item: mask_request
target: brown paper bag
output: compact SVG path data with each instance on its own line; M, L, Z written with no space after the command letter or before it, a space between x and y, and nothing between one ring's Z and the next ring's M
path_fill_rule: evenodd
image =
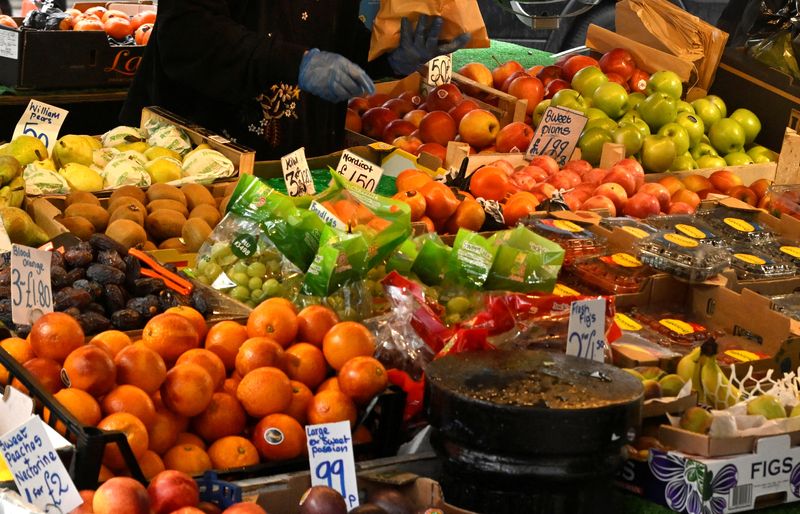
M727 33L716 28L697 17L683 10L666 0L621 0L616 5L616 32L653 48L669 53L694 64L697 71L697 87L708 90L712 83L728 37Z
M369 59L371 61L386 52L394 49L398 46L400 39L400 25L402 17L408 17L416 27L417 18L422 14L442 16L444 22L440 36L440 40L449 41L463 33L470 33L472 37L466 47L471 48L486 48L490 47L490 41L476 0L382 0L380 8L373 23Z

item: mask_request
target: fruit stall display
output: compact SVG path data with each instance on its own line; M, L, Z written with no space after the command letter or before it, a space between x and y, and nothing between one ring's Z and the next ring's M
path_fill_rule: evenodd
M63 11L55 7L42 8L36 7L28 11L23 10L25 16L21 28L43 30L78 31L104 31L108 37L110 43L118 45L146 45L157 14L155 9L143 10L133 15L118 9L109 9L101 5L94 5L82 11L74 7ZM13 28L21 26L12 17L5 15L0 20L0 24Z

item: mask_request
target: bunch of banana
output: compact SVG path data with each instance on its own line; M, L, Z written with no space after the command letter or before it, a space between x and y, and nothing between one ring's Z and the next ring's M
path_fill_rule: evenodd
M22 204L25 197L25 182L22 176L17 176L6 185L0 188L0 207L21 207Z
M716 359L718 348L717 343L713 340L709 340L701 346L694 349L680 360L677 367L677 374L686 380L692 379L692 388L698 395L698 403L708 405L715 409L726 409L739 401L740 393L738 389L732 385L719 366Z

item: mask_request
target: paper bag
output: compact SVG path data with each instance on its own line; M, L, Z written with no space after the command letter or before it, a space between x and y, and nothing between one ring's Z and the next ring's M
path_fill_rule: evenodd
M666 0L622 0L616 4L616 28L617 32L651 47L674 55L683 60L693 63L697 71L697 87L708 90L711 85L728 38L728 34L703 21L699 18L683 10Z
M491 45L483 19L476 0L383 0L373 23L369 59L371 61L388 51L394 50L398 46L400 39L400 26L402 17L408 17L415 27L420 14L441 16L444 20L440 40L449 41L463 33L471 33L471 39L467 45L468 48L487 48Z

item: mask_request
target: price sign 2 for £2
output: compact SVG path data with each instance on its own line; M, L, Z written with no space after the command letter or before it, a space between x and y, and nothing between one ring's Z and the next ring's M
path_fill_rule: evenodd
M560 167L564 166L571 156L578 142L580 135L588 120L587 117L575 111L561 107L548 107L545 112L526 153L526 158L529 160L538 155L547 155L553 157Z

